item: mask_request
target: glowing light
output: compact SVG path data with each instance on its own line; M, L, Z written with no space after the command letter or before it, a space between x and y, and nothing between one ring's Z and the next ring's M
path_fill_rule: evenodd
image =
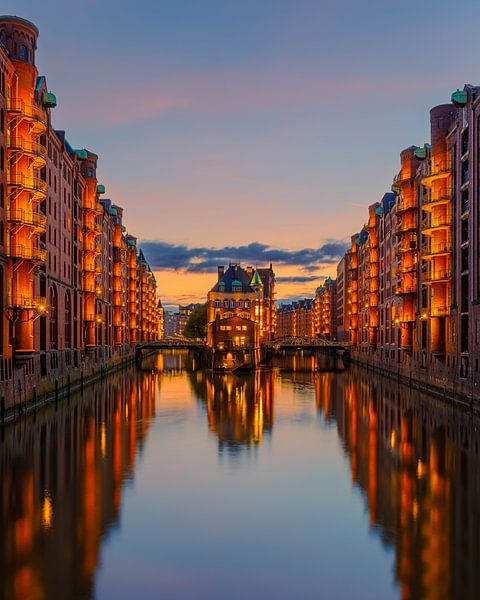
M42 510L42 524L44 529L48 529L52 526L53 510L52 502L49 493L45 491L45 496L43 501Z
M417 463L417 478L420 479L421 479L424 474L425 471L423 463L421 459L419 459Z
M392 430L390 438L390 443L392 450L395 446L396 442L396 434L395 430Z
M102 423L101 428L101 450L102 458L105 458L106 454L106 430L105 423Z

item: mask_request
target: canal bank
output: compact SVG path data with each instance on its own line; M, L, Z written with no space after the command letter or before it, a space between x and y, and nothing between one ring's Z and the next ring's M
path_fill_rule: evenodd
M16 368L12 368L12 375L11 379L0 384L0 423L7 423L13 421L18 417L50 402L56 402L77 392L82 392L84 388L134 364L137 360L139 347L135 345L115 349L108 348L106 352L96 352L89 356L84 356L78 367L66 365L65 361L61 361L62 368L58 368L56 373L51 373L45 377L41 377L37 369L30 373L27 364ZM142 357L146 357L154 353L154 349L142 350Z
M351 363L359 366L368 371L386 377L410 388L415 389L459 406L465 409L469 409L480 415L480 392L470 383L466 379L465 383L459 382L457 376L451 380L433 375L427 372L424 373L401 365L395 367L387 363L366 357L358 352L351 352L350 357Z

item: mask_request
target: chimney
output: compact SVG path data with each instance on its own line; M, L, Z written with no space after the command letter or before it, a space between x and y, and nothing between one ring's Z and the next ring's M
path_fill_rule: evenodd
M252 276L253 278L253 267L251 266L247 266L246 269L246 271L251 280Z
M224 266L218 266L218 281L220 281L224 274Z

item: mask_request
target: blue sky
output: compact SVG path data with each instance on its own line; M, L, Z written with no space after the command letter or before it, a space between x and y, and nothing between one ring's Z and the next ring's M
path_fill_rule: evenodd
M255 242L286 251L320 247L326 242L345 240L364 223L367 205L381 198L397 169L400 149L428 140L428 111L433 105L448 102L452 91L467 82L477 83L479 2L390 1L180 0L163 1L87 0L80 3L67 0L3 0L2 11L33 20L40 30L37 64L59 99L54 125L65 130L73 146L87 146L100 155L99 174L113 200L125 207L128 228L141 239L198 248L242 247ZM210 278L170 272L163 267L159 270L161 291L167 302L202 293ZM279 289L280 296L302 295L312 288L312 282L290 282ZM305 275L301 268L278 265L277 270L282 276ZM332 274L330 265L319 265L318 276Z

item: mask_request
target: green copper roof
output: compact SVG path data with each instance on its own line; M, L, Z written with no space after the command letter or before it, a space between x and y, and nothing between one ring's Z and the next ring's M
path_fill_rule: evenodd
M252 279L250 283L250 286L263 285L262 281L257 270L255 270Z
M105 185L101 184L98 184L96 190L98 194L104 194L106 190L105 189Z
M55 108L57 104L57 100L55 95L51 92L44 92L43 95L43 105L49 108Z
M452 93L451 100L454 105L459 106L463 106L467 103L468 99L468 95L467 91L463 90L459 90L457 89L456 91Z
M424 160L427 156L427 147L425 146L423 147L419 147L414 150L414 155L417 159L422 160Z
M242 286L242 282L238 280L234 280L233 282L232 280L232 288L233 286L237 287L241 287Z
M117 214L117 209L114 207L112 207L109 212L110 215L112 216L116 216Z
M74 149L73 151L77 156L78 158L82 160L86 160L88 156L87 154L87 150L85 149Z

